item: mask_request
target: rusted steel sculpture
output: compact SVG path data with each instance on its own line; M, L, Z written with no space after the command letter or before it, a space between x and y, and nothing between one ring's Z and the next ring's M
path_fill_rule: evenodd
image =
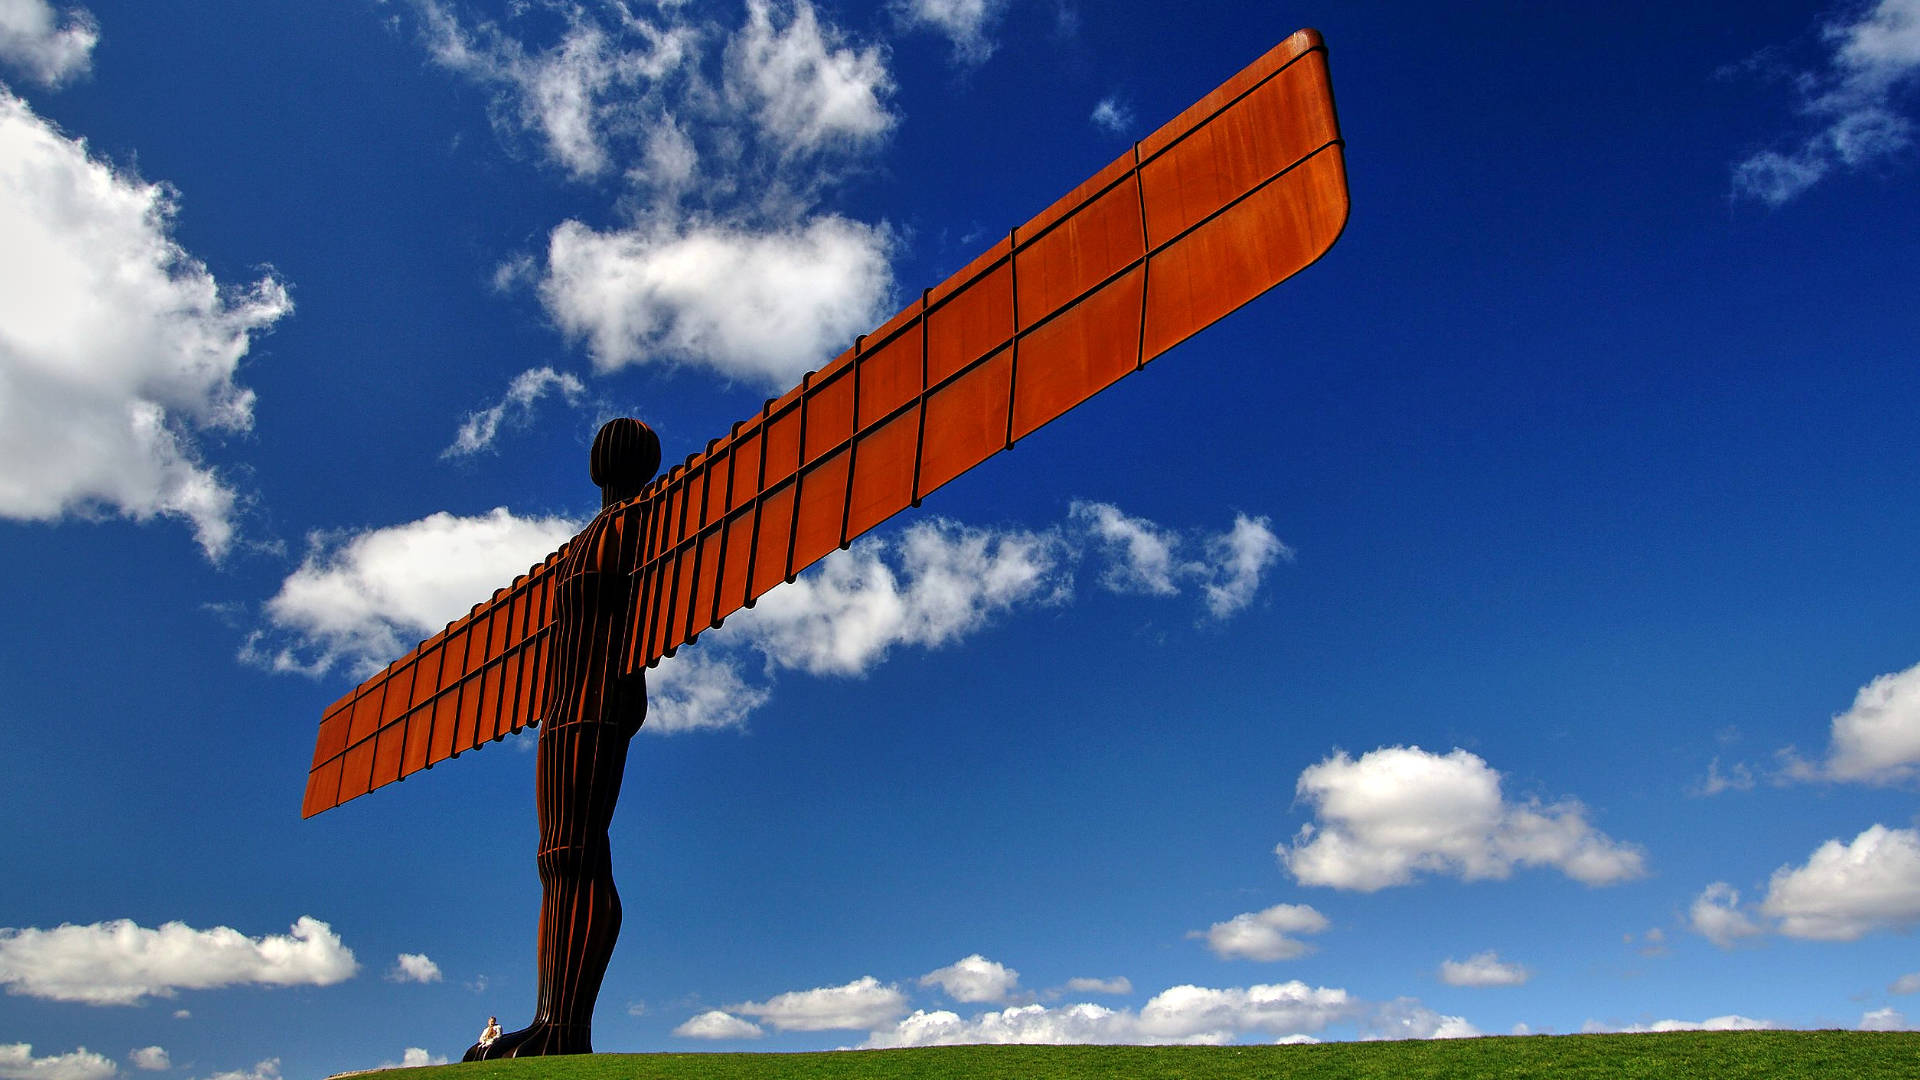
M621 917L608 866L607 833L630 738L644 717L644 671L756 598L1317 260L1342 232L1349 208L1343 154L1320 35L1302 29L1192 106L795 387L650 484L660 451L651 431L636 420L613 421L596 438L591 466L604 508L577 538L324 711L302 808L307 818L530 724L541 724L537 792L541 824L540 993L535 1025L468 1053L471 1058L589 1051L592 1008Z

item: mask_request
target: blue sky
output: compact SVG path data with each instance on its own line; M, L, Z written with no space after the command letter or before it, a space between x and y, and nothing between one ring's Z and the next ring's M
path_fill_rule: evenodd
M321 708L551 548L597 508L585 448L607 415L646 418L674 458L691 452L1301 25L1327 35L1354 209L1339 245L1307 272L958 482L659 669L612 836L627 920L596 1020L600 1050L805 1049L950 1041L1268 1041L1707 1026L1905 1027L1919 1022L1920 619L1916 163L1920 6L1911 1L1665 5L1093 5L1062 0L568 4L406 0L319 5L0 2L0 554L8 573L0 700L13 750L0 759L0 1077L286 1078L458 1055L492 1013L514 1028L533 1005L532 739L517 738L304 823L297 808Z

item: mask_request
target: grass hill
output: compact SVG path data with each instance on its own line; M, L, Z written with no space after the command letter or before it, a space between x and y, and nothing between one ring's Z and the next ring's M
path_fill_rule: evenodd
M1453 1078L1585 1080L1751 1080L1804 1077L1825 1080L1920 1079L1920 1032L1790 1031L1741 1031L1502 1037L1457 1040L1216 1047L1053 1046L974 1046L816 1053L704 1053L612 1054L442 1066L407 1071L407 1080L979 1080L1406 1080Z

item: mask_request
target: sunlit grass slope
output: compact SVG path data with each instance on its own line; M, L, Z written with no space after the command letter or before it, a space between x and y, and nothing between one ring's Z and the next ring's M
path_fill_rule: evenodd
M1500 1037L1460 1040L1229 1047L979 1046L798 1054L614 1054L447 1066L407 1071L408 1080L534 1080L917 1080L963 1078L970 1080L1179 1080L1322 1080L1426 1080L1430 1078L1653 1080L1809 1077L1824 1079L1920 1078L1920 1032L1780 1031Z

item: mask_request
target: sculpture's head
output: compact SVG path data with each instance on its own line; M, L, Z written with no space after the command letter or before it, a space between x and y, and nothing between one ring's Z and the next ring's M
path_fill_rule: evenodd
M657 471L661 458L660 442L652 429L639 420L621 417L611 420L602 426L595 438L590 455L590 468L593 482L602 489L603 506L610 506L637 496Z

